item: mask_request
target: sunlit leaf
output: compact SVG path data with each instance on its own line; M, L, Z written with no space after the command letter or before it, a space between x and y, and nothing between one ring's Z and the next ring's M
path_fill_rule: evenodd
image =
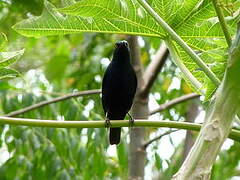
M7 78L12 78L16 77L20 75L19 72L16 71L16 70L9 68L0 68L0 79Z
M24 49L22 50L10 52L0 52L0 68L3 68L8 66L14 63L19 57L23 55L24 51Z
M115 0L83 0L75 3L72 1L64 1L64 4L69 6L58 9L47 1L45 3L45 8L41 16L30 18L16 24L13 28L18 32L26 36L33 36L35 37L53 35L59 35L72 33L89 32L130 34L163 38L168 36L157 23L141 6L137 0L123 0L119 1ZM206 54L213 49L218 49L219 47L213 39L223 39L224 37L220 26L211 0L197 1L198 0L190 1L167 1L153 0L149 2L153 8L187 43L191 47L196 50ZM179 57L186 67L202 85L203 89L207 89L209 95L215 91L210 84L205 82L209 80L202 70L196 70L199 68L185 52L176 44L176 48L179 52ZM230 30L236 26L236 16L228 18L228 23ZM216 75L218 79L223 72L221 67L217 67L219 70ZM207 64L209 60L203 58L204 62ZM196 92L197 88L190 84ZM186 81L189 83L188 79L183 75ZM226 43L224 45L226 48Z
M13 27L16 31L26 36L32 36L39 37L37 36L56 35L67 34L71 33L90 32L112 33L131 34L150 36L154 36L163 37L163 33L160 28L157 24L140 6L136 1L132 1L128 5L134 10L139 10L139 12L129 11L129 18L122 15L115 15L118 17L123 17L120 19L113 19L101 18L74 16L65 16L56 11L56 9L53 5L46 1L45 4L45 9L41 16L28 19L18 23ZM123 9L123 7L119 4L117 8Z
M7 43L7 38L5 34L1 32L0 33L0 51L2 51L6 45Z

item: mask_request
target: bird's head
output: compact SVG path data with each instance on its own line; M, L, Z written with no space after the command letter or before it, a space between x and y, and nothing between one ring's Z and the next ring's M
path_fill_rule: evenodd
M126 48L129 49L129 46L127 41L123 40L124 41L119 41L115 43L115 48L117 49L122 48L122 49Z
M130 53L129 46L127 41L123 40L124 41L119 41L115 43L115 47L114 56L117 58L128 58L130 57Z

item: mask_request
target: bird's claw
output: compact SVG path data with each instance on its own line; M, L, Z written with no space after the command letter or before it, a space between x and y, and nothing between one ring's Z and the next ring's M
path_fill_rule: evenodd
M129 121L129 125L130 127L134 126L134 120L130 114L128 112L129 117L130 117Z
M129 121L129 125L130 127L134 126L134 119L130 119Z
M108 128L112 126L111 121L110 123L110 119L106 118L105 123L105 127Z

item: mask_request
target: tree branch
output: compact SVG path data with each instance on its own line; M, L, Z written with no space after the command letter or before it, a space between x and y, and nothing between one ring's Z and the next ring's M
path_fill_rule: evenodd
M179 131L179 129L177 130L170 130L152 139L142 145L142 150L146 150L147 147L152 143L162 138L163 136L168 135L174 132Z
M149 94L150 89L152 86L162 68L166 61L168 56L169 52L165 44L163 42L160 47L155 56L155 57L150 63L144 73L143 78L145 83L143 87L142 88L140 93L142 97L147 97Z
M158 112L160 112L167 109L172 107L173 106L186 101L192 99L200 97L201 96L195 93L191 93L191 94L184 95L180 97L170 100L170 101L160 105L158 108L150 112L150 115L154 114Z
M199 113L199 109L198 104L196 101L192 101L188 106L188 108L186 114L186 118L185 122L195 123L194 122ZM184 148L183 150L181 164L183 163L191 149L193 145L195 140L191 131L187 131L184 142Z
M88 95L97 94L101 93L101 92L100 88L99 90L91 90L78 92L55 98L50 100L44 101L41 102L27 107L16 111L11 112L5 115L2 116L7 117L13 117L33 110L50 104L65 100L76 97ZM174 99L168 102L161 105L156 109L150 112L149 114L152 115L156 113L160 112L169 108L173 106L188 100L199 97L200 95L193 93L192 94L188 94Z
M70 121L72 120L67 121L47 120L30 119L24 118L18 118L6 117L0 116L0 124L5 125L3 124L16 125L20 125L34 127L41 127L62 128L105 128L106 122L104 121L95 120L87 121ZM143 120L135 119L133 127L161 127L172 128L189 130L198 131L201 129L201 124L172 121L161 121ZM111 127L128 127L133 126L128 122L130 121L122 120L112 120L111 123ZM240 131L238 130L232 129L230 135L229 133L229 138L236 141L240 142Z
M27 112L44 106L61 101L75 97L83 96L88 95L97 94L101 93L101 90L99 89L95 89L97 90L90 90L84 91L73 93L63 96L59 97L49 100L43 101L39 103L32 105L22 109L8 113L9 114L3 115L6 117L13 117Z

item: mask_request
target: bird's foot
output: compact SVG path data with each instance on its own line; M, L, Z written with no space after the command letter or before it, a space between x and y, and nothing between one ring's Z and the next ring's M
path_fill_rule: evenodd
M130 128L131 127L134 126L134 120L130 114L129 112L128 114L130 118L129 123Z
M108 128L112 126L112 125L109 118L106 118L105 123L105 127Z

